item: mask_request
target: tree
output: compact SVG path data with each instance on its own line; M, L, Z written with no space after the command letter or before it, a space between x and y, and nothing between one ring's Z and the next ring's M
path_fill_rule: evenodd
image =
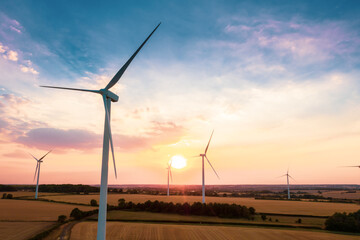
M8 199L12 199L13 197L13 195L11 194L7 194L6 198Z
M93 198L90 202L90 205L93 206L98 206L97 201L94 199Z
M261 214L261 217L264 222L267 218L268 217L264 214Z
M57 221L61 223L64 223L65 222L67 217L64 215L60 215L59 214L58 219Z
M248 208L250 209L248 209L251 215L255 215L255 208L251 207Z
M124 209L126 207L125 200L126 199L120 198L122 199L118 199L118 206L120 209Z
M2 199L6 199L7 197L7 193L3 193Z
M345 212L343 213L336 213L329 217L325 222L325 228L328 230L340 231L349 232L360 232L360 209L359 211L352 213L346 214Z
M71 213L70 216L71 217L77 220L81 219L83 216L83 212L77 208L74 208Z

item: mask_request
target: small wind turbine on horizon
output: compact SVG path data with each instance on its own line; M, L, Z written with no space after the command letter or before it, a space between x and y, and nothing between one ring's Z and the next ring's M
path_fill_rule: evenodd
M279 177L281 177L286 176L287 177L287 181L288 195L288 199L290 199L290 191L289 184L290 186L289 177L295 181L295 179L289 175L289 169L288 169L286 174Z
M360 168L360 165L356 166L340 166L343 167L353 167Z
M214 132L214 130L213 129L211 136L207 145L204 153L194 157L202 157L202 203L205 203L205 181L204 164L204 159L205 157L207 161L211 167L218 178L219 179L220 179L217 173L211 163L207 157L206 153L207 153L209 146L211 140Z
M112 87L117 83L127 68L138 53L145 44L161 24L160 22L140 46L109 82L105 88L98 90L94 90L71 88L48 86L40 86L40 87L70 90L87 92L100 94L103 100L105 109L105 119L103 141L102 165L101 176L100 196L99 207L98 221L97 234L97 240L106 240L106 225L107 203L108 181L108 171L109 149L109 143L110 143L112 154L115 176L117 178L113 143L110 122L110 118L111 102L117 102L119 98L118 96L109 90Z
M46 155L47 155L53 150L51 150L43 156L39 159L38 159L31 154L29 153L37 162L35 172L33 181L35 181L36 175L37 177L37 183L36 188L35 199L39 198L38 197L38 189L39 183L40 167L42 162Z
M170 179L171 177L171 182L173 181L172 177L171 168L171 164L173 162L171 162L169 163L168 164L168 165L166 169L168 170L167 182L168 186L167 191L167 196L169 196L169 185Z

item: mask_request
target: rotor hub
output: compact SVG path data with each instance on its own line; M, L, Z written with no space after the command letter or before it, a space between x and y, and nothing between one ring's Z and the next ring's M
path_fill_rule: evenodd
M106 97L107 98L111 99L112 102L117 102L119 98L118 95L117 95L114 93L106 89L100 89L100 93Z

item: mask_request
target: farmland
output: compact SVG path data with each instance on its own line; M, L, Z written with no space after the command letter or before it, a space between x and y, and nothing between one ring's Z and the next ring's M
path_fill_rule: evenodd
M107 239L183 239L181 240L211 239L215 240L234 239L251 240L249 239L265 240L276 239L307 240L311 239L318 240L337 240L341 238L343 240L359 240L360 236L341 235L329 233L309 231L289 230L258 228L245 227L205 226L178 225L168 224L129 223L108 222L107 225ZM96 239L96 222L82 222L75 225L72 231L71 240Z
M359 210L360 206L355 204L336 203L326 202L293 201L267 200L256 200L252 198L215 197L207 197L206 200L209 204L210 202L227 203L233 203L255 208L257 212L285 214L292 214L325 216L329 216L336 212L353 212ZM161 195L124 194L108 194L108 203L111 205L117 205L118 199L123 198L127 201L131 201L135 203L144 202L148 200L155 201L155 200L167 202L180 203L189 202L187 203L200 202L202 197L198 196L171 196L169 197ZM59 195L55 196L46 196L42 198L46 199L67 202L89 204L91 199L95 199L99 202L99 195Z
M94 207L86 206L76 206L68 204L50 203L51 202L36 201L16 200L0 199L0 221L56 221L59 215L65 215L69 217L70 211L76 207L80 209L88 211L94 209Z
M45 230L54 225L57 220L59 215L66 215L68 218L70 213L75 207L77 207L85 211L87 211L95 208L94 207L86 206L79 206L68 204L53 203L41 201L25 200L20 200L0 199L0 239L18 240L27 239Z
M169 214L146 212L141 212L123 211L109 211L107 215L107 219L112 221L116 220L125 221L143 221L150 222L148 221L175 222L186 222L190 223L192 222L197 223L204 222L218 224L239 224L243 223L249 225L258 223L265 224L285 224L295 226L309 226L322 227L326 219L321 218L301 217L302 221L302 224L295 224L295 221L300 217L284 216L267 216L272 218L272 221L262 221L259 215L255 217L254 221L249 220L245 219L235 219L223 218L204 216L196 216L194 215L190 216L174 214ZM96 215L90 218L96 220L97 216ZM277 223L275 222L276 218L279 222Z
M0 239L5 240L10 240L27 239L49 227L55 223L51 222L0 222Z

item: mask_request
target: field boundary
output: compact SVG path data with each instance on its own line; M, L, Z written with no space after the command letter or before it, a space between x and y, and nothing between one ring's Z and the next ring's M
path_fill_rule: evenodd
M278 216L295 217L300 217L317 218L322 218L326 219L330 217L331 216L324 216L308 215L304 215L294 214L290 214L274 213L269 213L259 212L256 214L260 215L264 214L265 215L274 216Z
M222 222L200 221L194 221L178 220L180 221L174 220L144 220L124 219L108 219L107 222L129 222L146 223L167 224L187 224L208 225L216 225L237 226L247 226L264 227L277 228L275 227L282 228L304 229L317 230L324 230L320 227L312 226L299 226L282 224L262 223L250 223ZM97 221L97 219L88 219L85 221Z

